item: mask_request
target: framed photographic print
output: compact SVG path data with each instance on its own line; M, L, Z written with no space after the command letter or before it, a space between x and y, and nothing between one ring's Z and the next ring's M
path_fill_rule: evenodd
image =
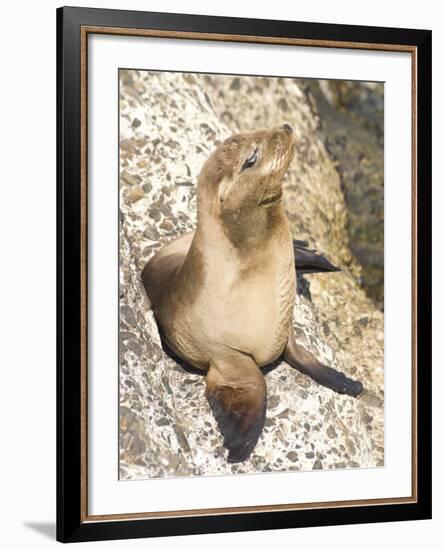
M65 542L431 518L431 31L62 7L57 11L58 141L58 406L57 539Z

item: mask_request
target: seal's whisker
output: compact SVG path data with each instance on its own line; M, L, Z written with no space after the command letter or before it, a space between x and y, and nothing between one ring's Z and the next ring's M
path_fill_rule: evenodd
M269 178L270 177L268 174L268 177L260 195L257 202L256 206L257 208L260 204L260 203L262 200L268 184Z
M280 162L283 156L282 152L281 151L275 155L273 159L272 165L267 184L266 188L266 192L262 198L260 202L266 202L266 201L272 193L273 192L269 193L269 187L270 189L269 183L271 179L275 174L280 164Z
M274 166L276 158L275 155L272 160L271 167L266 183L260 196L258 202L256 206L259 207L259 206L263 200L266 195L267 189L272 176L274 171Z

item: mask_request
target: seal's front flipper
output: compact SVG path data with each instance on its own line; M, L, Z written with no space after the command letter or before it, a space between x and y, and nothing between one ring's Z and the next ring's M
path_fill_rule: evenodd
M263 429L266 411L266 386L264 377L259 368L250 356L234 352L225 357L211 362L206 381L206 396L224 439L224 445L229 451L228 462L241 462L247 459L254 448Z
M323 254L320 254L315 250L308 248L308 242L294 239L293 244L295 264L297 272L301 274L306 273L329 272L336 272L341 270L332 264Z
M347 377L342 373L322 364L308 351L296 343L294 333L291 331L283 356L286 362L304 374L306 374L318 383L339 393L357 397L363 390L363 386L360 381L355 381Z

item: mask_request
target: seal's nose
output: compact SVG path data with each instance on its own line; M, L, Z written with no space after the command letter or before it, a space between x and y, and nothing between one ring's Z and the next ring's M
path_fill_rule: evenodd
M285 123L286 124L282 124L284 125L282 126L284 130L290 133L294 132L293 131L292 127L289 124Z

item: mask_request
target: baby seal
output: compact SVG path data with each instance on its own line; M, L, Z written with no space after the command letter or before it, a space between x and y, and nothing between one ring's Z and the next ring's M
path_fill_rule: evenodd
M197 181L197 226L195 232L185 234L165 246L148 262L143 271L142 280L151 303L163 342L185 363L206 372L206 397L222 433L230 462L241 462L248 458L255 446L264 426L266 411L266 386L262 368L281 359L319 383L340 393L357 396L364 390L362 384L323 364L296 342L293 327L293 309L296 289L295 274L294 244L282 202L282 179L293 157L294 149L294 133L288 124L276 127L238 134L224 141L205 162ZM307 249L304 242L295 241L301 262L307 272L335 270L325 258Z

